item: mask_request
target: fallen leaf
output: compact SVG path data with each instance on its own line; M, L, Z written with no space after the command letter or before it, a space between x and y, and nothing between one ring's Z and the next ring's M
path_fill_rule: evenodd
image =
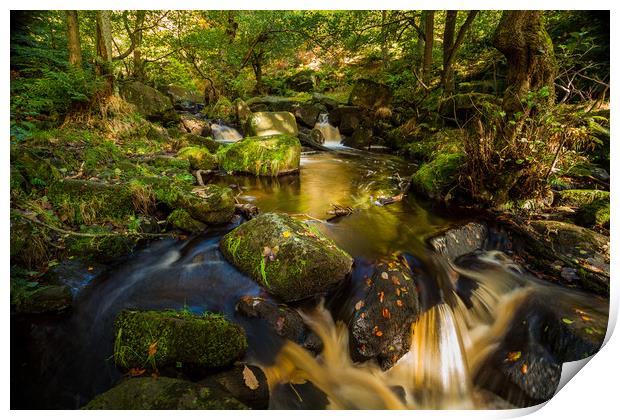
M287 230L288 231L284 231L282 234L283 237L285 238L289 238L291 236L291 232Z
M378 330L375 332L375 334L377 337L381 337L383 335L382 331Z
M581 319L584 321L590 321L593 319L590 317L585 315L581 315Z
M522 353L520 352L522 351L515 351L511 352L508 352L507 354L506 361L514 362L515 361L521 358Z
M355 304L355 310L358 311L363 307L364 307L364 302L361 300L359 301Z
M562 318L562 322L564 322L564 323L569 325L573 323L574 323L574 321L570 319L566 318Z
M386 280L390 277L389 276L387 272L382 272L381 274L381 278L385 280Z
M133 377L138 376L140 376L145 373L146 369L140 368L131 368L128 373L129 373L129 375Z
M259 388L259 383L255 375L252 370L247 367L247 365L245 365L243 371L242 371L244 382L247 387L252 390L257 390L255 389Z
M94 267L90 266L87 268L87 272L88 270L89 272L94 270Z
M157 341L149 345L148 354L149 358L150 357L154 356L157 352L157 347L158 343Z
M382 316L387 319L390 319L391 316L389 311L388 308L383 308L382 312Z
M378 293L380 303L383 303L384 297L384 292L382 291Z
M528 370L528 366L527 364L523 364L521 367L521 371L523 375L527 374Z
M397 276L393 276L392 275L391 280L394 285L400 286L400 282L398 277Z
M398 307L402 307L403 305L402 301L399 298L397 301L396 299L396 304Z

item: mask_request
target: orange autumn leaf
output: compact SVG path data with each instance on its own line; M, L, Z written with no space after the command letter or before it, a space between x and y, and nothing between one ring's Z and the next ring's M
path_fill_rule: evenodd
M393 276L392 275L391 280L394 285L396 285L400 286L400 282L398 278L399 277Z
M355 310L358 311L362 308L364 307L364 303L363 300L358 301L355 305Z
M398 307L402 307L403 306L403 302L399 299L397 301L396 299L396 304Z
M381 337L383 335L382 331L378 330L375 332L375 334L377 337Z
M522 353L520 352L522 351L515 351L511 352L508 352L506 359L506 361L514 362L515 361L521 358Z
M388 308L383 308L382 312L382 316L385 318L389 319L390 317L391 316L389 311Z
M383 303L384 297L384 292L382 291L378 293L380 303Z
M149 345L148 354L149 358L150 357L154 356L157 352L157 346L158 342L157 341Z
M581 315L581 319L584 321L591 321L592 319L592 318L586 315Z
M138 376L140 376L145 373L146 369L140 368L134 368L136 367L129 369L129 375L133 377Z
M528 366L527 364L523 364L521 367L521 371L523 375L527 374L528 370Z

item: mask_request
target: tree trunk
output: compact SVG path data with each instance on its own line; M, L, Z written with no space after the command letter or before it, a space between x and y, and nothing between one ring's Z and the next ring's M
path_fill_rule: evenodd
M82 65L82 59L81 46L79 34L79 23L77 10L67 10L66 13L67 35L67 39L69 58L69 62L75 69L81 69Z
M424 51L423 74L423 79L427 86L431 78L432 57L434 36L434 18L435 10L426 10L425 13L425 40Z
M444 35L443 58L442 85L444 89L444 95L451 96L454 91L454 83L453 64L457 52L464 40L466 33L472 24L478 11L470 11L467 16L466 20L460 28L455 41L454 36L458 11L447 11Z
M451 96L454 90L454 83L452 66L448 65L448 60L454 45L454 37L456 26L458 11L448 10L446 13L443 41L443 60L442 83L445 96Z
M551 39L545 29L541 11L504 11L502 17L494 35L493 44L507 59L507 64L506 88L503 99L503 107L509 121L514 119L519 120L513 127L511 137L518 133L523 121L530 115L531 111L525 100L529 92L538 91L545 86L548 90L548 95L543 101L550 105L555 101L554 81L557 73L557 68ZM515 118L515 113L522 113L520 118Z
M416 46L416 58L415 69L418 71L422 71L423 66L424 44L424 17L422 12L419 17L419 24L420 32L419 30Z
M105 76L107 83L107 93L111 94L113 90L113 82L114 80L112 70L112 39L111 30L110 11L106 10L101 11L97 11L96 20L96 43L97 49L96 72L97 76Z
M133 55L133 77L139 80L144 80L144 64L141 53L142 39L143 31L141 29L144 23L146 12L145 10L138 10L136 13L136 19L134 32L133 39L134 44Z
M235 11L231 10L228 11L227 21L226 34L229 38L229 43L233 43L235 39L238 27L238 23L235 20Z
M386 27L387 15L387 11L382 9L381 30L381 45L382 65L383 69L387 69L388 55L388 41L387 43L388 35L388 28Z
M253 54L252 63L252 67L254 71L256 83L255 90L256 93L260 94L264 93L264 87L262 79L262 57L263 53L261 52L257 54Z

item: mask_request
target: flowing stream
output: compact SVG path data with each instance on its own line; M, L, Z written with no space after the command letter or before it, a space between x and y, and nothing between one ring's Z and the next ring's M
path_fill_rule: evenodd
M486 357L504 346L515 325L513 315L535 299L552 300L557 311L574 315L575 309L587 314L603 331L607 321L607 301L594 296L542 282L526 274L504 254L496 251L483 252L462 264L450 264L433 254L424 239L454 224L466 221L466 215L439 215L411 196L389 205L381 205L381 198L397 196L415 167L394 157L346 150L303 154L299 174L276 178L223 175L210 180L237 190L239 200L256 204L262 212L285 212L313 224L356 259L350 286L351 295L339 301L330 300L301 312L306 322L323 338L324 352L316 358L298 345L283 339L258 319L247 319L235 312L235 304L242 295L268 297L256 283L225 261L217 246L221 236L239 224L240 220L185 240L166 239L149 244L93 279L77 273L70 280L76 293L73 312L67 318L11 319L11 399L13 408L78 408L119 381L122 375L113 367L113 319L122 308L175 309L186 308L194 312L217 311L243 326L247 333L249 348L244 360L264 367L271 388L270 408L478 408L502 406L481 387L478 379L484 377ZM352 363L345 319L339 312L339 306L346 306L377 258L401 252L420 277L421 315L412 327L412 348L387 372L372 363ZM328 220L334 205L350 209L351 214ZM537 306L525 311L527 320L538 317Z
M327 113L321 113L319 116L314 128L319 130L322 133L325 140L323 145L331 149L337 149L345 147L341 144L342 140L342 137L339 131L338 127L333 126L329 122Z
M211 126L212 131L213 139L224 142L236 142L244 137L235 129L226 125L217 123L212 123Z

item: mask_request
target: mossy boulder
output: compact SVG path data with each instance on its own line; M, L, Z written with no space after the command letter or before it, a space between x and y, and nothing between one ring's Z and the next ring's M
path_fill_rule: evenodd
M166 92L172 101L173 105L176 109L185 110L191 110L195 109L196 105L204 103L204 96L198 91L174 85L170 85L166 88Z
M221 168L227 171L247 173L258 175L276 176L293 172L299 170L301 151L301 145L297 137L285 135L279 135L265 138L257 137L250 137L229 145L224 145L218 151L217 156Z
M124 310L119 313L114 322L115 335L114 352L115 364L122 369L140 368L158 370L166 368L210 370L229 366L243 355L248 347L244 330L239 326L226 320L222 315L216 314L195 315L189 312Z
M11 309L22 314L57 314L65 312L71 308L72 302L72 295L70 287L65 285L40 285L15 281L11 281Z
M211 108L209 111L209 116L214 119L217 119L227 121L233 121L236 116L236 107L228 98L224 97L220 97L217 101Z
M392 98L392 93L389 86L366 79L359 79L354 85L349 98L349 104L367 109L376 109L390 106Z
M192 169L209 170L216 169L218 165L216 156L210 152L208 148L199 146L189 146L183 148L177 152L177 157L179 158L188 160Z
M211 138L189 133L181 136L178 143L178 149L190 146L197 146L201 147L206 148L209 152L214 153L218 150L221 144Z
M429 197L434 198L442 197L455 182L464 159L463 153L443 153L437 155L432 161L422 164L419 168L413 175L411 179L411 188L415 191Z
M301 92L312 92L314 89L317 82L317 79L315 71L309 69L303 70L286 79L285 83L288 88L294 91Z
M343 281L350 273L353 260L348 254L315 229L289 216L273 213L264 213L247 222L225 235L220 242L220 249L227 260L256 281L270 293L286 302L297 301L326 293Z
M147 117L152 118L160 118L165 116L172 110L173 106L169 97L155 89L137 81L123 83L120 87L120 91L121 95L126 101L135 105L138 112Z
M556 193L554 203L556 205L575 207L580 207L598 200L605 200L609 201L610 195L609 191L597 190L568 189Z
M124 232L114 232L109 226L89 225L80 225L79 233L93 236L79 236L71 235L65 239L65 246L72 256L86 257L99 262L108 262L127 254L131 252L138 240L137 236L124 234Z
M259 136L259 137L285 134L283 135L297 136L298 132L298 129L295 117L291 112L255 112L248 119L246 132L247 132L249 136Z
M134 214L133 195L132 189L126 184L116 184L94 181L71 179L66 179L53 183L48 190L47 196L50 201L58 210L59 216L69 222L77 225L101 223L106 222L117 223Z
M295 107L299 106L300 102L289 97L277 96L263 96L261 97L256 97L248 99L246 103L252 112L257 112L266 111L277 112L281 111L292 112Z
M211 130L209 122L201 118L196 117L190 114L185 114L180 116L180 124L183 129L187 132L193 134L203 136L208 136L211 134Z
M339 128L340 133L344 135L351 135L361 124L363 120L363 116L359 107L353 106L344 106L333 109L328 116L329 123Z
M220 224L229 222L234 213L234 200L232 190L227 187L210 184L204 187L201 187L197 193L192 192L181 194L175 202L177 206L187 211L192 218L208 224Z
M610 227L610 202L608 198L606 199L599 199L584 205L579 208L575 216L576 223L581 226L588 227L599 226Z
M216 388L206 387L189 381L160 376L156 378L152 377L133 378L125 380L111 389L96 397L83 407L83 409L98 410L169 410L173 409L184 410L213 410L248 409L245 405L227 393Z
M176 228L177 228L190 233L198 233L203 231L206 229L206 225L199 221L192 218L188 212L182 209L176 209L168 216L167 221Z

